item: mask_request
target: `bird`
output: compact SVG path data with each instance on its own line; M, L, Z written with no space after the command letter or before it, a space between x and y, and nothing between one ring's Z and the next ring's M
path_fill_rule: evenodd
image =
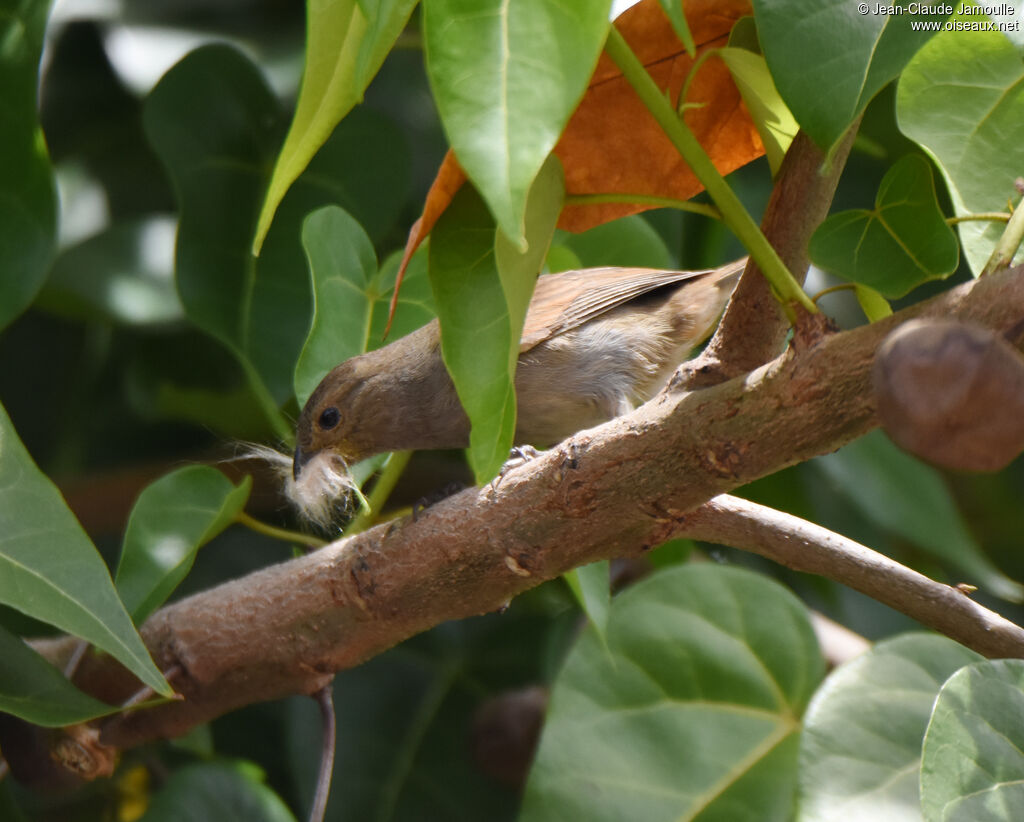
M665 385L675 369L713 330L747 261L745 257L718 268L692 271L613 267L582 269L539 276L525 318L514 382L518 402L514 444L545 447L627 412L651 398ZM348 359L332 369L312 392L299 416L288 493L302 513L316 522L328 517L333 499L349 486L347 467L361 460L388 451L461 448L468 446L470 425L442 359L439 324L436 319L411 334L375 350Z

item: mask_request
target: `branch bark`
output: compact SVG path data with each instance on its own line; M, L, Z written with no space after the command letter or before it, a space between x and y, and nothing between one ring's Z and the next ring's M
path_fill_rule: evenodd
M859 118L850 128L835 150L827 169L825 155L803 131L798 132L786 153L761 224L762 231L799 282L803 284L809 265L808 244L813 231L827 216L842 171L860 123ZM679 386L690 389L709 385L750 371L776 356L784 345L789 325L759 268L751 258L716 332L702 353L684 366L679 375Z
M691 515L711 498L754 479L839 447L877 425L870 383L873 352L891 329L914 316L954 316L1004 331L1024 319L1024 268L970 282L873 325L829 336L810 347L796 347L748 375L695 392L667 391L632 413L580 434L503 477L494 487L470 489L431 508L417 519L388 523L304 557L262 570L161 609L143 625L142 635L161 668L181 667L174 684L184 701L123 715L103 725L101 740L118 748L184 732L194 725L251 702L318 691L337 670L354 666L412 635L444 621L497 610L522 591L595 559L638 553L676 535L712 536L712 528L733 528L728 540L768 552L769 541L747 528L741 511L722 511L721 499ZM894 577L890 566L853 551L845 562L813 553L807 531L801 537L772 537L777 542L808 541L779 560L829 576L868 592L927 624L955 633L959 619L974 619L972 633L954 635L989 654L1024 657L1024 637L1008 628L987 645L978 640L988 620L999 620L957 592L952 600L938 594L948 589L917 575ZM108 657L89 655L75 680L86 690L112 702L125 699L138 685ZM941 620L951 601L964 606Z

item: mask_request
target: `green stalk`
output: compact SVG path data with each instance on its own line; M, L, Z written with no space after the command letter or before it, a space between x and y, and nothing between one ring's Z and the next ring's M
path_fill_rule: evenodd
M1003 233L992 252L980 276L987 275L1006 268L1012 263L1013 258L1024 239L1024 201L1021 201L1013 211Z
M288 542L293 542L318 548L327 545L326 541L311 535L274 526L256 519L244 511L239 511L234 518L236 522L258 533Z
M1007 223L1011 217L1010 213L1002 212L983 212L981 213L967 214L960 216L949 217L945 219L946 224L952 226L964 222L977 221L1000 222Z
M344 531L346 537L362 532L373 524L401 476L411 456L412 451L399 451L391 454L370 494L366 499L366 503Z
M797 303L809 313L815 314L819 311L785 265L689 129L679 117L666 97L658 87L617 29L611 25L605 48L673 144L701 182L722 214L724 221L746 247L770 284L790 320L796 318L792 306Z

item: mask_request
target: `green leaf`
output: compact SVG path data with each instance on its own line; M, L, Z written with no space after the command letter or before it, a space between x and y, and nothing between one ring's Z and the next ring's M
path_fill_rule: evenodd
M864 285L856 284L854 288L855 294L859 304L865 315L870 322L875 322L893 314L893 310L887 300L876 290Z
M104 562L51 481L36 467L18 437L4 409L0 405L0 602L85 640L115 657L142 681L164 696L173 693L157 670L116 593Z
M304 170L341 120L362 100L363 94L407 22L417 0L310 0L306 6L307 36L304 74L295 113L287 137L278 157L257 224L253 253L258 255L277 209L289 188Z
M326 206L308 216L303 225L303 243L309 263L313 289L314 309L312 326L295 369L295 393L301 407L329 369L349 358L381 346L401 252L394 253L379 270L372 243L360 225L347 212L335 206ZM404 278L391 331L392 338L398 338L422 326L434 316L424 249L413 256Z
M815 695L805 717L800 749L800 822L843 822L878 819L888 822L919 822L921 818L918 788L922 742L940 686L959 668L982 658L977 654L944 637L917 632L886 640L831 674Z
M672 258L661 235L642 216L634 215L606 223L578 234L558 233L558 242L574 253L583 267L611 266L642 267L669 269L673 267Z
M609 610L611 602L610 591L610 567L607 559L574 569L562 576L602 642L606 642L606 638Z
M439 114L458 161L486 201L502 230L518 249L524 250L526 198L532 184L585 91L601 51L608 28L610 0L579 0L570 4L544 0L424 0L423 21L428 73Z
M760 575L731 567L691 565L664 570L619 594L611 604L607 653L592 630L586 630L572 651L554 685L547 721L525 794L521 820L724 819L790 820L793 810L799 718L822 675L824 666L804 606L784 588Z
M815 264L845 279L871 287L888 298L899 298L927 280L945 278L956 270L959 255L956 237L945 221L937 200L930 167L925 159L915 155L906 155L889 169L880 183L874 210L857 209L830 215L813 233L809 247L810 255Z
M181 468L154 481L142 491L130 514L115 580L117 589L135 621L139 624L164 602L191 569L197 550L227 527L246 503L252 486L251 477L245 477L236 487L219 471L209 466L194 465Z
M1012 601L1024 600L1024 587L999 571L985 555L970 532L939 472L900 450L879 430L849 444L836 453L814 460L812 464L841 487L842 492L865 517L967 575L967 580L993 594Z
M0 268L0 328L4 327L30 303L43 283L55 249L57 210L56 190L51 166L37 112L38 71L50 3L46 0L0 0L0 147Z
M1012 659L979 662L962 668L945 683L939 693L924 740L921 774L921 804L926 822L1000 822L1018 819L1024 806L1024 726L1019 719L1024 713L1024 660Z
M428 241L412 256L404 275L388 339L397 339L423 326L436 316L431 286L428 274ZM377 287L378 298L375 303L369 338L369 349L375 349L385 344L384 330L387 326L389 309L396 278L403 252L399 249L385 259L378 274Z
M913 30L910 22L943 21L946 15L904 13L891 15L860 12L858 5L846 0L754 0L754 8L761 45L778 90L799 124L827 153L831 150L846 130L879 91L899 74L917 51L932 36L931 32Z
M470 186L463 186L434 227L429 253L429 273L440 322L443 358L471 424L470 463L478 482L486 482L508 454L508 449L501 453L501 443L512 444L516 410L512 379L508 365L512 342L508 306L498 273L494 250L496 226L478 193ZM492 444L482 455L478 448L488 446L484 438Z
M742 48L728 47L717 50L718 54L728 67L742 96L765 147L766 154L773 176L778 172L783 158L799 128L793 116L778 93L763 56Z
M897 118L901 131L930 152L943 174L957 215L1005 210L1007 199L1015 195L1012 183L1024 167L1024 145L1016 132L1024 117L1024 65L1014 45L1000 32L955 31L938 33L917 55L902 74L897 92ZM958 227L967 262L976 275L980 273L1003 229L1003 223L961 222ZM964 19L980 20L976 15Z
M295 818L280 797L264 784L263 775L256 766L242 762L215 761L188 765L174 772L153 798L140 822L179 822L184 819L199 822L295 822Z
M684 46L688 54L692 57L696 57L696 46L684 12L682 0L659 0L662 9L669 20L677 36Z
M59 727L84 721L121 710L116 706L109 706L85 694L72 685L68 679L22 640L0 627L0 711L11 714L34 724L46 727Z
M550 155L531 186L525 210L525 235L528 248L521 250L501 231L496 232L495 253L498 273L508 306L512 345L509 351L509 372L514 375L525 318L537 278L542 268L555 231L555 226L564 203L565 185L561 163L556 156Z
M506 461L513 442L516 415L514 371L528 301L551 239L564 194L560 165L553 159L542 171L531 190L526 217L527 252L521 253L495 229L494 222L476 191L470 186L463 187L433 229L429 257L429 272L441 326L442 355L471 424L469 459L478 484L489 481Z
M380 118L367 114L377 126L371 130L380 146L371 159L364 157L367 129L354 115L329 139L281 203L258 259L251 257L250 248L266 177L277 143L278 107L255 66L234 50L216 44L195 50L168 72L146 100L143 112L147 135L171 174L180 204L180 223L177 247L177 286L188 318L232 349L244 368L263 409L283 439L291 438L291 427L279 414L278 405L292 395L295 363L309 327L311 306L308 278L300 241L301 223L308 212L328 202L341 202L359 219L377 191L407 186L407 163L386 161L402 147L401 137ZM370 211L379 228L389 219L383 212Z
M556 273L571 270L576 270L582 268L582 264L576 254L565 245L556 244L552 244L548 252L545 262L545 269L550 273Z
M377 259L372 243L357 221L338 206L326 206L309 215L303 223L302 241L309 262L313 291L313 314L312 325L295 369L295 393L301 407L325 374L339 363L368 350L370 327L374 304L378 296L371 289L377 273Z
M172 269L174 221L165 217L145 217L122 222L62 252L58 257L37 302L38 306L66 316L141 326L178 321L185 316L175 289ZM158 254L166 246L167 254Z

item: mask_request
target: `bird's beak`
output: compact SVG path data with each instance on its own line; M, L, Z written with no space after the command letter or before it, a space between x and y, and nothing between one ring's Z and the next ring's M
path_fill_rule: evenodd
M304 452L301 447L297 444L293 458L293 479L297 481L304 465L314 456L316 452Z

